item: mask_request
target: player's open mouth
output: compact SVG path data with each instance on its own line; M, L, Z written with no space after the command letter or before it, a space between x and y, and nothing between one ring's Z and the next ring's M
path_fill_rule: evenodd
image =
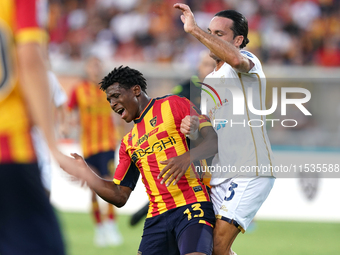
M116 114L117 112L120 116L121 114L122 119L123 117L124 116L126 112L124 108L119 108L121 109L116 110Z

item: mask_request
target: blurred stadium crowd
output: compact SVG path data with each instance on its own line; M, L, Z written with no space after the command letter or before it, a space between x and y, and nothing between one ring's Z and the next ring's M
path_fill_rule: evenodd
M249 35L250 43L245 48L257 55L265 67L276 66L281 73L288 75L287 80L267 79L267 107L271 106L271 86L293 86L304 87L312 92L312 100L306 106L314 115L305 117L297 108L289 110L286 119L296 119L300 125L294 129L284 128L280 125L273 127L267 125L271 142L275 145L314 146L340 147L340 130L339 125L340 107L338 101L340 94L338 76L331 78L323 67L340 67L340 0L200 0L182 0L190 6L200 27L206 30L213 15L223 9L234 9L243 13L248 19L250 30ZM50 41L49 48L51 61L63 87L69 95L76 83L85 75L82 68L84 61L88 56L95 55L102 59L106 71L111 70L112 65L133 64L147 76L150 96L155 97L170 93L175 86L183 83L196 73L201 54L206 49L198 40L184 32L179 12L171 6L181 0L50 0ZM68 137L77 140L77 123L72 122ZM281 116L272 115L267 118L283 119ZM333 74L339 73L329 68ZM161 67L155 72L155 67ZM295 70L295 77L291 72Z
M89 53L99 55L103 60L150 62L184 63L190 66L196 66L200 53L205 47L192 37L184 32L179 16L179 12L172 7L178 0L52 0L50 4L51 17L49 26L51 39L50 46L51 59L81 60ZM250 31L249 36L250 42L247 49L256 54L264 64L336 66L340 66L340 0L260 0L256 1L246 0L188 0L182 1L188 4L193 11L198 24L201 28L206 29L212 16L217 12L223 9L234 9L243 13L248 19Z

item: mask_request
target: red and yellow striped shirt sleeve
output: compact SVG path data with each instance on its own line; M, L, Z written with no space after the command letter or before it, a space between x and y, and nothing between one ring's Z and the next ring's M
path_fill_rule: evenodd
M38 0L15 0L15 28L14 30L16 43L19 44L31 42L35 42L44 45L47 43L48 39L47 33L43 27L45 25L43 19L48 16L43 10L47 11L47 2ZM46 4L46 7L42 6Z
M134 190L135 187L139 177L140 173L135 164L131 160L131 159L126 150L126 145L123 140L122 140L119 152L119 164L116 169L113 181L115 184L128 187Z

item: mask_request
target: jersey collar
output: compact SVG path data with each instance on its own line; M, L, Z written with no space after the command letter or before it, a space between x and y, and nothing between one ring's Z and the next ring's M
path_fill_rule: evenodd
M151 99L148 104L144 109L139 117L134 120L135 125L136 124L142 121L142 120L147 113L153 105L155 101L155 99Z

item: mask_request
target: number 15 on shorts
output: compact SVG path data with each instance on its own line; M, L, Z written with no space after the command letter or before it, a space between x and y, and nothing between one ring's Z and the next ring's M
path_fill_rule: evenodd
M235 190L238 186L239 185L233 182L231 182L231 183L228 190L227 195L228 196L225 196L224 200L227 201L233 200L231 199L233 198L235 194Z

